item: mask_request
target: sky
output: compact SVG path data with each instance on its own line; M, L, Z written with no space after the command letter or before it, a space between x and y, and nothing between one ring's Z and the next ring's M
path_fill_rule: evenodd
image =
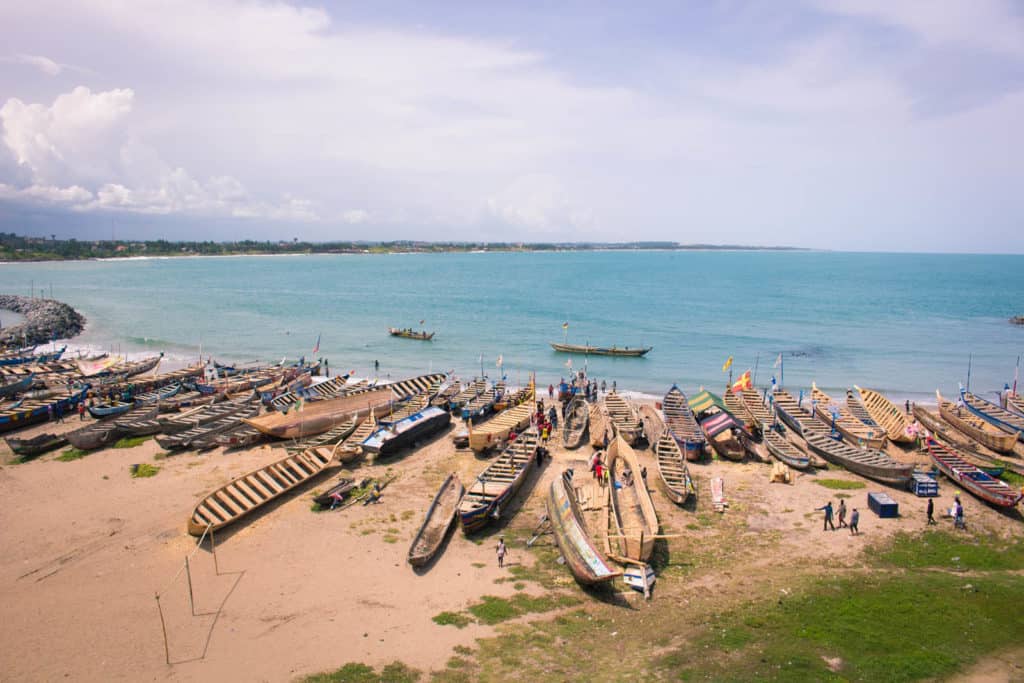
M728 0L679 3L403 1L310 4L239 0L38 0L0 3L0 231L83 239L239 239L501 241L634 241L798 246L838 250L1024 253L1024 3L1019 0Z

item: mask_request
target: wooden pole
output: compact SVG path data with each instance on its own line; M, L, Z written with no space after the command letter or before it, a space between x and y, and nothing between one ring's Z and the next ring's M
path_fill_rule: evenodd
M214 532L211 523L208 528L210 534L211 542L211 552L212 552L214 561L216 574L219 576L220 574L219 569L219 565L217 556L214 536Z
M169 652L169 648L165 621L160 600L159 594L155 594L155 598L157 605L160 618L165 649L165 660L168 666L170 665Z
M185 565L188 584L189 595L190 605L192 616L196 616L195 612L194 603L193 588L191 579L190 566L189 558L187 556L185 560Z

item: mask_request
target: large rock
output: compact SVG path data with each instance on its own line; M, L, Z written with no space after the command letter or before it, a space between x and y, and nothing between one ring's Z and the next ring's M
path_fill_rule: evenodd
M85 318L68 305L52 299L32 298L13 295L0 295L0 308L17 312L25 316L26 320L21 324L0 330L0 344L16 346L44 344L56 338L65 339L71 338L81 333L86 322Z
M1020 325L1024 325L1024 315L1019 315L1010 319L1010 322L1014 324Z

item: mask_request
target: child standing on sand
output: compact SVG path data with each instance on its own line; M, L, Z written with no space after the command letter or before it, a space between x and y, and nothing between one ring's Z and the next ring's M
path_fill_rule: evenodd
M500 537L496 549L498 564L498 568L503 568L504 559L507 553L507 548L504 542L503 537Z
M859 512L855 507L852 511L849 527L850 529L851 535L859 535L859 531L858 527L859 521Z

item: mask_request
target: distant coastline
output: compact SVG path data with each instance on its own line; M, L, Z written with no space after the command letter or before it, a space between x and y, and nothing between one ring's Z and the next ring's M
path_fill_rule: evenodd
M443 242L402 240L388 241L333 241L329 242L287 241L237 241L213 242L150 240L60 240L0 233L0 262L77 261L81 260L179 257L329 254L477 253L603 251L811 251L805 248L786 246L691 244L663 241L605 242Z

